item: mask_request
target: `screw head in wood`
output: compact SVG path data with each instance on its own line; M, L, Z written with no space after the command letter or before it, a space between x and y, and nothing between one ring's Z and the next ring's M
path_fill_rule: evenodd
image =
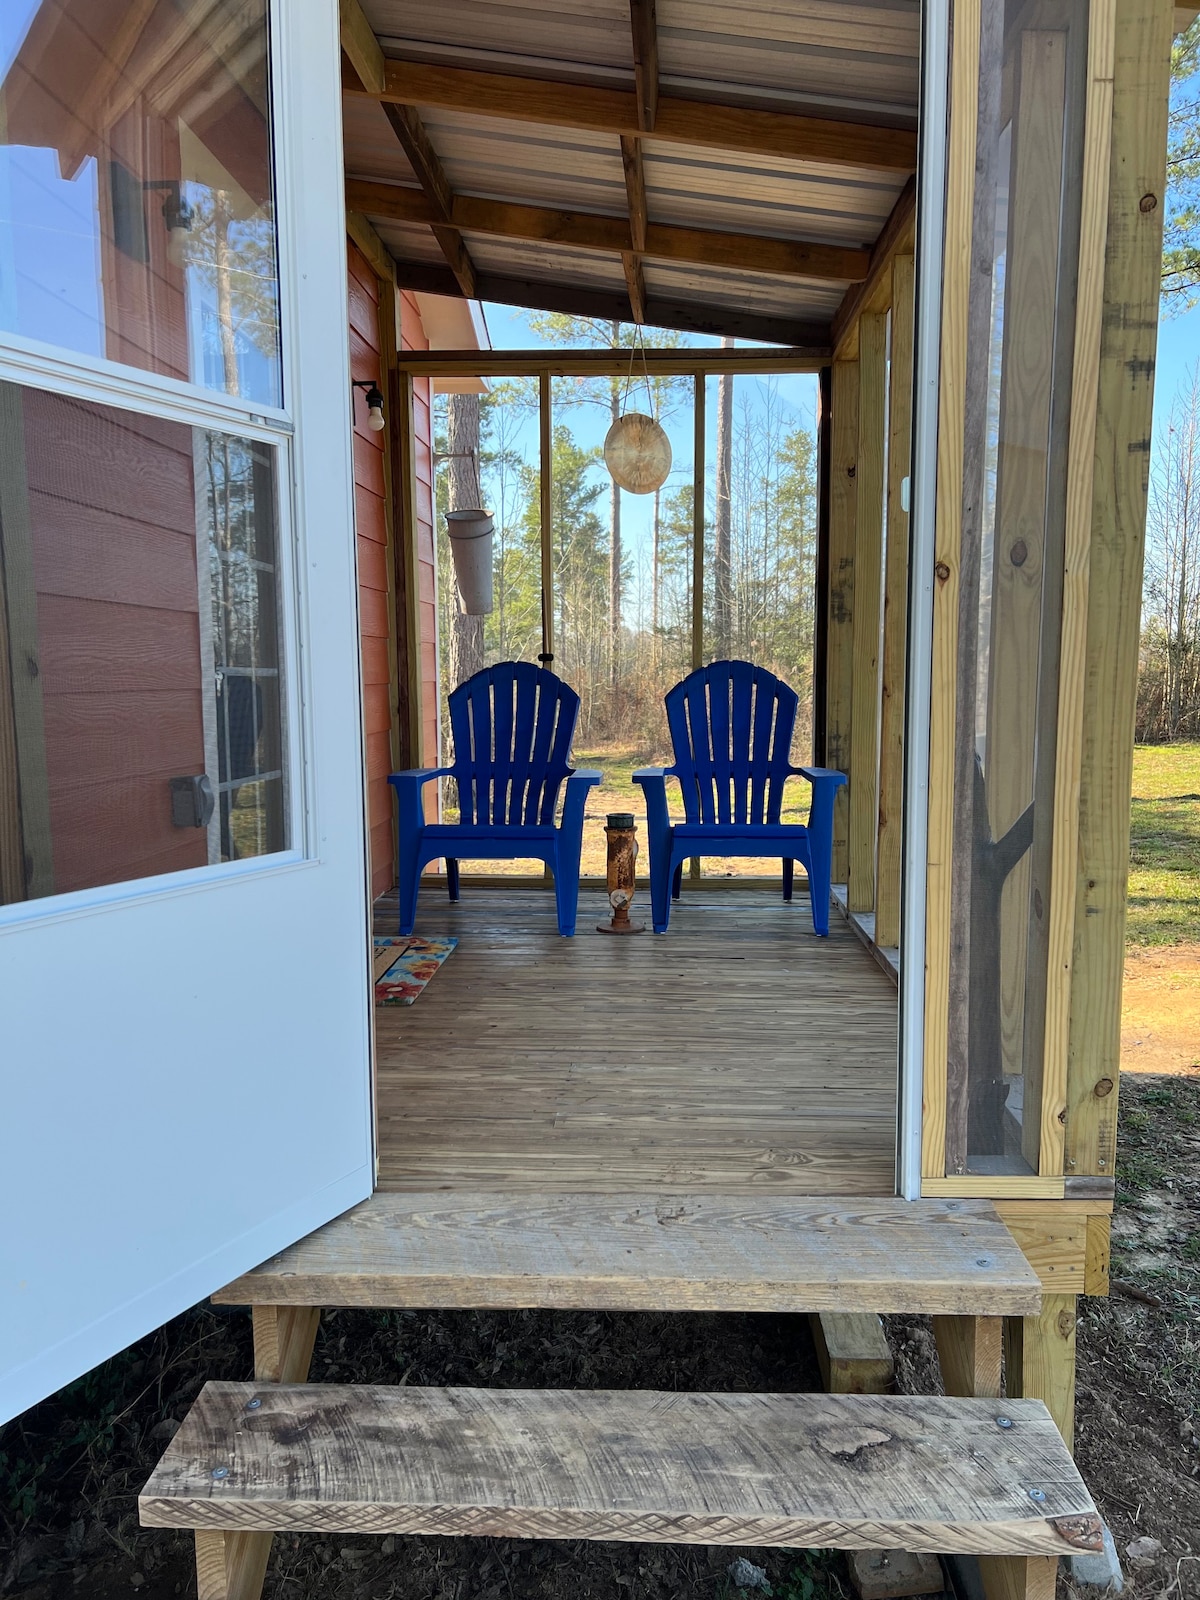
M997 1415L994 1420L997 1426L1003 1430L1011 1430L1014 1425L1013 1421L1010 1417L1003 1415Z
M1045 1492L1040 1489L1035 1487L1028 1490L1028 1497L1036 1503L1044 1503L1047 1499Z
M262 1400L258 1397L254 1397L247 1402L245 1409L248 1411L255 1411L261 1408L262 1404Z
M975 1264L982 1269L989 1266L992 1264L990 1258L984 1257L976 1258Z
M222 1466L212 1469L211 1478L215 1481L221 1481L229 1477L229 1468Z

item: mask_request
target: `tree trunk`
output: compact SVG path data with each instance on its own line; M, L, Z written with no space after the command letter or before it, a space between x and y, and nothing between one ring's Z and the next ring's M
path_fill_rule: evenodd
M731 541L731 495L734 379L730 372L719 376L716 454L716 496L714 526L713 591L713 657L722 658L729 656L732 634ZM732 338L724 337L721 348L730 348L735 344Z
M658 640L660 621L660 541L661 487L654 489L652 536L652 574L651 615L652 648L656 662L658 655Z
M453 394L448 397L448 510L479 509L482 504L479 471L480 405L479 396L470 394ZM449 650L450 688L456 687L484 666L484 617L467 615L459 598L453 617Z
M610 687L616 689L620 677L620 654L622 599L621 490L614 479L611 490L609 629L609 669ZM620 417L620 390L618 381L613 379L611 389L611 419L614 424ZM615 349L619 341L619 324L613 324L612 343Z
M226 394L233 396L240 395L240 385L233 317L229 231L231 216L227 192L218 189L214 196L214 256L218 323Z

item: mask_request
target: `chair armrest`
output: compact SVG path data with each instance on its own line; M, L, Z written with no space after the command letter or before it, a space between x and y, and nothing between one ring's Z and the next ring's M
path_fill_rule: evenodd
M802 776L812 783L832 780L832 786L835 788L847 782L846 774L836 769L803 766L790 769L793 774Z
M425 825L425 817L422 800L422 791L425 784L435 778L449 774L452 769L446 768L410 769L389 775L389 783L396 791L398 803L398 828L401 839L418 834Z
M581 836L584 817L584 812L588 791L602 780L603 774L599 769L582 769L568 774L565 787L561 825L564 834Z
M847 782L846 774L834 769L803 767L793 770L808 780L812 786L808 827L810 834L819 838L831 838L836 794L838 789Z
M669 836L671 827L666 796L666 777L675 775L672 768L648 767L633 772L632 779L644 790L647 812L647 828L652 850Z
M419 786L437 777L452 775L453 768L406 769L389 775L388 782L399 789L402 784L406 786L412 784Z

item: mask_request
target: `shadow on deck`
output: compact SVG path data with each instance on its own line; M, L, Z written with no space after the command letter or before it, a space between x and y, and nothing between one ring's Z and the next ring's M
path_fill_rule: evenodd
M557 935L552 891L464 887L462 903L452 907L437 889L423 889L417 934L458 936L459 946L414 1006L376 1010L380 1190L608 1193L662 1190L733 1195L884 1196L894 1193L897 991L836 914L827 940L814 938L805 896L787 904L765 889L689 889L673 911L670 934L611 939L593 931L607 911L602 892L583 890L575 939ZM395 895L376 903L376 932L395 933Z

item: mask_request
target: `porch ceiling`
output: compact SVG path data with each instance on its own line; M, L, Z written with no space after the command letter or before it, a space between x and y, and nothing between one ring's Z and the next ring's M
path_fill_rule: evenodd
M589 0L342 0L347 204L369 218L397 262L399 282L411 288L819 349L828 347L839 306L861 298L877 241L911 216L918 81L919 0Z

